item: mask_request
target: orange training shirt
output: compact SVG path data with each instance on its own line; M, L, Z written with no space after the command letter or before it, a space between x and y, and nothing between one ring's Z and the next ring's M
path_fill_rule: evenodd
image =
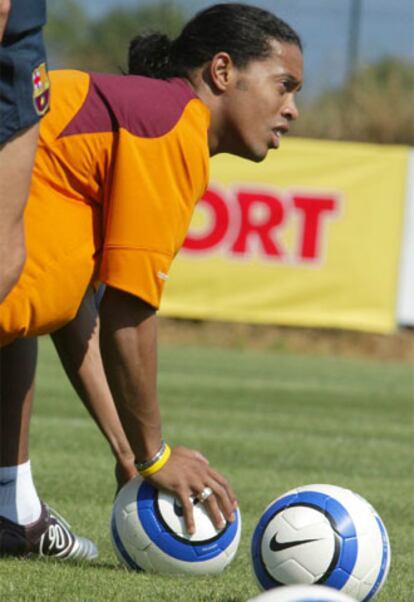
M94 279L137 296L157 308L172 260L184 241L195 204L205 191L208 180L208 144L209 110L194 93L187 82L179 78L165 81L136 76L121 76L105 74L89 74L77 71L56 71L50 73L52 90L52 110L41 122L39 146L36 157L30 194L25 214L27 261L18 283L0 307L0 344L7 344L19 336L30 336L52 332L74 318L87 288Z

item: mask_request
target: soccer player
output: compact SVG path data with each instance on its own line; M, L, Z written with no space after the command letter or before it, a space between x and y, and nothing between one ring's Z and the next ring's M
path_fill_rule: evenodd
M107 437L116 441L113 447L118 463L120 485L137 471L156 487L169 491L180 499L188 532L194 532L191 495L204 502L217 528L224 519L232 521L236 498L226 479L197 451L168 445L163 441L156 386L157 358L156 314L172 261L184 241L195 204L207 187L209 157L225 151L258 162L279 145L281 135L288 131L290 122L298 116L294 95L301 88L303 63L300 38L288 25L269 12L251 6L232 3L214 5L195 16L173 42L160 33L135 38L130 46L128 75L91 74L75 71L52 72L54 110L43 120L31 192L27 208L27 260L21 279L0 308L0 340L2 344L2 454L0 479L29 462L28 431L35 367L36 336L52 332L66 350L59 353L71 365L75 380ZM94 375L89 356L98 361L96 319L82 325L73 322L84 314L91 284L102 282L107 286L100 307L100 348L102 364L111 394L101 406L96 390L103 387L101 371ZM6 516L9 533L20 520L5 513L4 484L0 486L0 515ZM128 442L125 447L115 416L119 417ZM11 482L13 502L19 504L19 493ZM25 532L38 525L39 518L33 517ZM32 482L32 504L37 496ZM112 397L118 412L110 408Z
M0 303L18 280L25 261L25 249L23 215L29 191L33 165L38 139L38 120L49 110L49 82L47 73L45 52L42 35L42 28L46 20L46 0L0 0L0 203Z

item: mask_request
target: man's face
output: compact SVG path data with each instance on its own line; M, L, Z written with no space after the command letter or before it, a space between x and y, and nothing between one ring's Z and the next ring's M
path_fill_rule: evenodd
M297 45L273 41L272 45L273 53L265 59L250 62L244 69L233 68L232 84L227 89L223 97L224 119L223 137L220 145L223 150L254 161L262 161L270 149L279 147L280 136L288 131L290 122L298 117L298 111L295 102L295 95L302 85L303 69L303 56Z

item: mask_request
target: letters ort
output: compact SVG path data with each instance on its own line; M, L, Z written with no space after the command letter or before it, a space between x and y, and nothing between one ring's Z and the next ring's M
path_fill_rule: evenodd
M237 257L250 256L254 252L267 258L280 261L288 259L298 262L319 261L322 257L322 250L326 247L328 232L327 221L338 213L340 201L338 194L291 193L280 195L271 190L248 188L240 188L227 197L223 192L210 187L201 200L198 207L208 212L209 216L208 224L200 232L191 229L185 241L183 248L192 253L202 254L220 248L230 255ZM293 250L289 251L281 239L281 234L290 221L294 225L296 242Z

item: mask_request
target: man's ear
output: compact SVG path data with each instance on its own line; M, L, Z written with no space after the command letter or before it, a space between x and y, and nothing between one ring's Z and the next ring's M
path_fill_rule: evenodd
M229 54L225 52L220 52L214 55L209 65L209 76L211 81L219 92L224 92L227 88L232 79L235 67L233 62Z

